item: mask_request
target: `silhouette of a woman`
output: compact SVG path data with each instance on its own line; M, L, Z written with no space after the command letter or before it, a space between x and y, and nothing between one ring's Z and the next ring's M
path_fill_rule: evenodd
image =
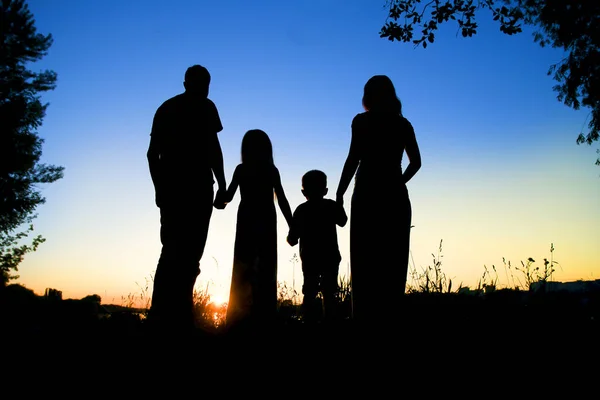
M421 156L412 124L402 114L401 103L397 96L393 82L385 75L375 75L365 84L362 102L365 112L357 114L352 121L352 135L350 147L341 175L335 199L343 205L343 197L353 177L355 181L350 207L350 259L353 318L359 324L370 321L381 323L393 318L399 307L405 291L408 267L412 210L406 184L421 167ZM410 163L402 170L402 160L405 152Z

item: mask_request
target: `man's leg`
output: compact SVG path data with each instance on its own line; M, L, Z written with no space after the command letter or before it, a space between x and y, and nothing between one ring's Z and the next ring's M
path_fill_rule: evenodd
M186 226L188 227L186 237L190 239L186 244L186 249L185 253L187 255L181 277L182 295L184 296L182 300L182 309L185 310L185 323L195 327L194 296L194 288L197 278L200 273L200 262L203 256L207 240L213 205L212 206L213 196L211 191L210 197L201 202L188 218Z
M200 272L199 264L205 248L212 211L212 194L201 200L192 208L179 204L173 207L161 209L161 234L162 250L155 275L150 315L153 322L172 329L188 329L194 327L194 306L193 302L195 282Z
M175 300L174 293L176 293L175 282L175 274L178 263L179 250L178 245L179 216L176 207L163 207L160 211L160 236L162 247L153 281L152 301L150 310L149 321L156 327L165 327L171 325L170 317L173 316Z

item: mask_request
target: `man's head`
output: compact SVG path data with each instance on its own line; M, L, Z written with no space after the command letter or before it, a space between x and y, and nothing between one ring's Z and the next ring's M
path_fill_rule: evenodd
M184 81L184 85L186 92L202 97L208 97L210 81L211 77L207 69L200 65L193 65L186 70Z
M327 177L325 173L319 170L310 170L303 175L302 180L302 192L307 199L315 199L324 197L328 193L327 184Z

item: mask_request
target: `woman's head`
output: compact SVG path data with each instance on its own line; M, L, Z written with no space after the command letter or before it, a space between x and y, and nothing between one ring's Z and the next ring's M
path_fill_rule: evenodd
M242 163L267 164L273 164L273 154L272 145L269 136L263 131L259 129L253 129L246 132L242 140L241 151L241 159Z
M363 107L366 111L370 111L374 110L379 111L388 111L402 114L401 103L396 94L395 88L390 78L385 75L375 75L367 81L364 87L364 92L362 100Z

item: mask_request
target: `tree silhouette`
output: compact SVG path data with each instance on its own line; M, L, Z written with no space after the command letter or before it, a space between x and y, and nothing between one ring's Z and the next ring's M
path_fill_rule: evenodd
M23 244L23 240L33 231L32 221L36 216L35 211L37 206L44 203L45 199L39 191L38 184L53 182L63 177L63 167L48 165L40 163L43 139L39 137L36 131L41 125L48 104L43 104L38 93L55 89L56 72L46 70L38 73L27 70L28 65L44 57L52 43L52 36L37 33L33 16L24 0L0 0L0 33L1 37L0 56L0 288L9 280L17 277L11 275L12 269L16 271L25 254L35 250L45 239L38 235L30 244ZM28 227L22 230L23 225Z
M534 40L543 47L548 46L563 49L566 53L566 57L556 64L550 66L548 73L558 82L553 88L557 94L557 99L566 105L576 110L582 106L591 108L591 118L588 123L588 132L579 132L576 140L577 144L585 143L590 145L600 138L600 33L600 2L591 0L582 1L578 0L432 0L427 2L419 0L388 0L386 7L388 11L388 18L380 32L381 37L394 41L411 42L416 46L426 47L435 40L435 32L440 24L452 20L456 22L463 37L472 37L477 31L476 13L484 10L489 12L492 19L500 24L500 31L509 35L520 33L524 24L535 28ZM594 163L600 166L600 156ZM420 33L415 37L415 26Z

